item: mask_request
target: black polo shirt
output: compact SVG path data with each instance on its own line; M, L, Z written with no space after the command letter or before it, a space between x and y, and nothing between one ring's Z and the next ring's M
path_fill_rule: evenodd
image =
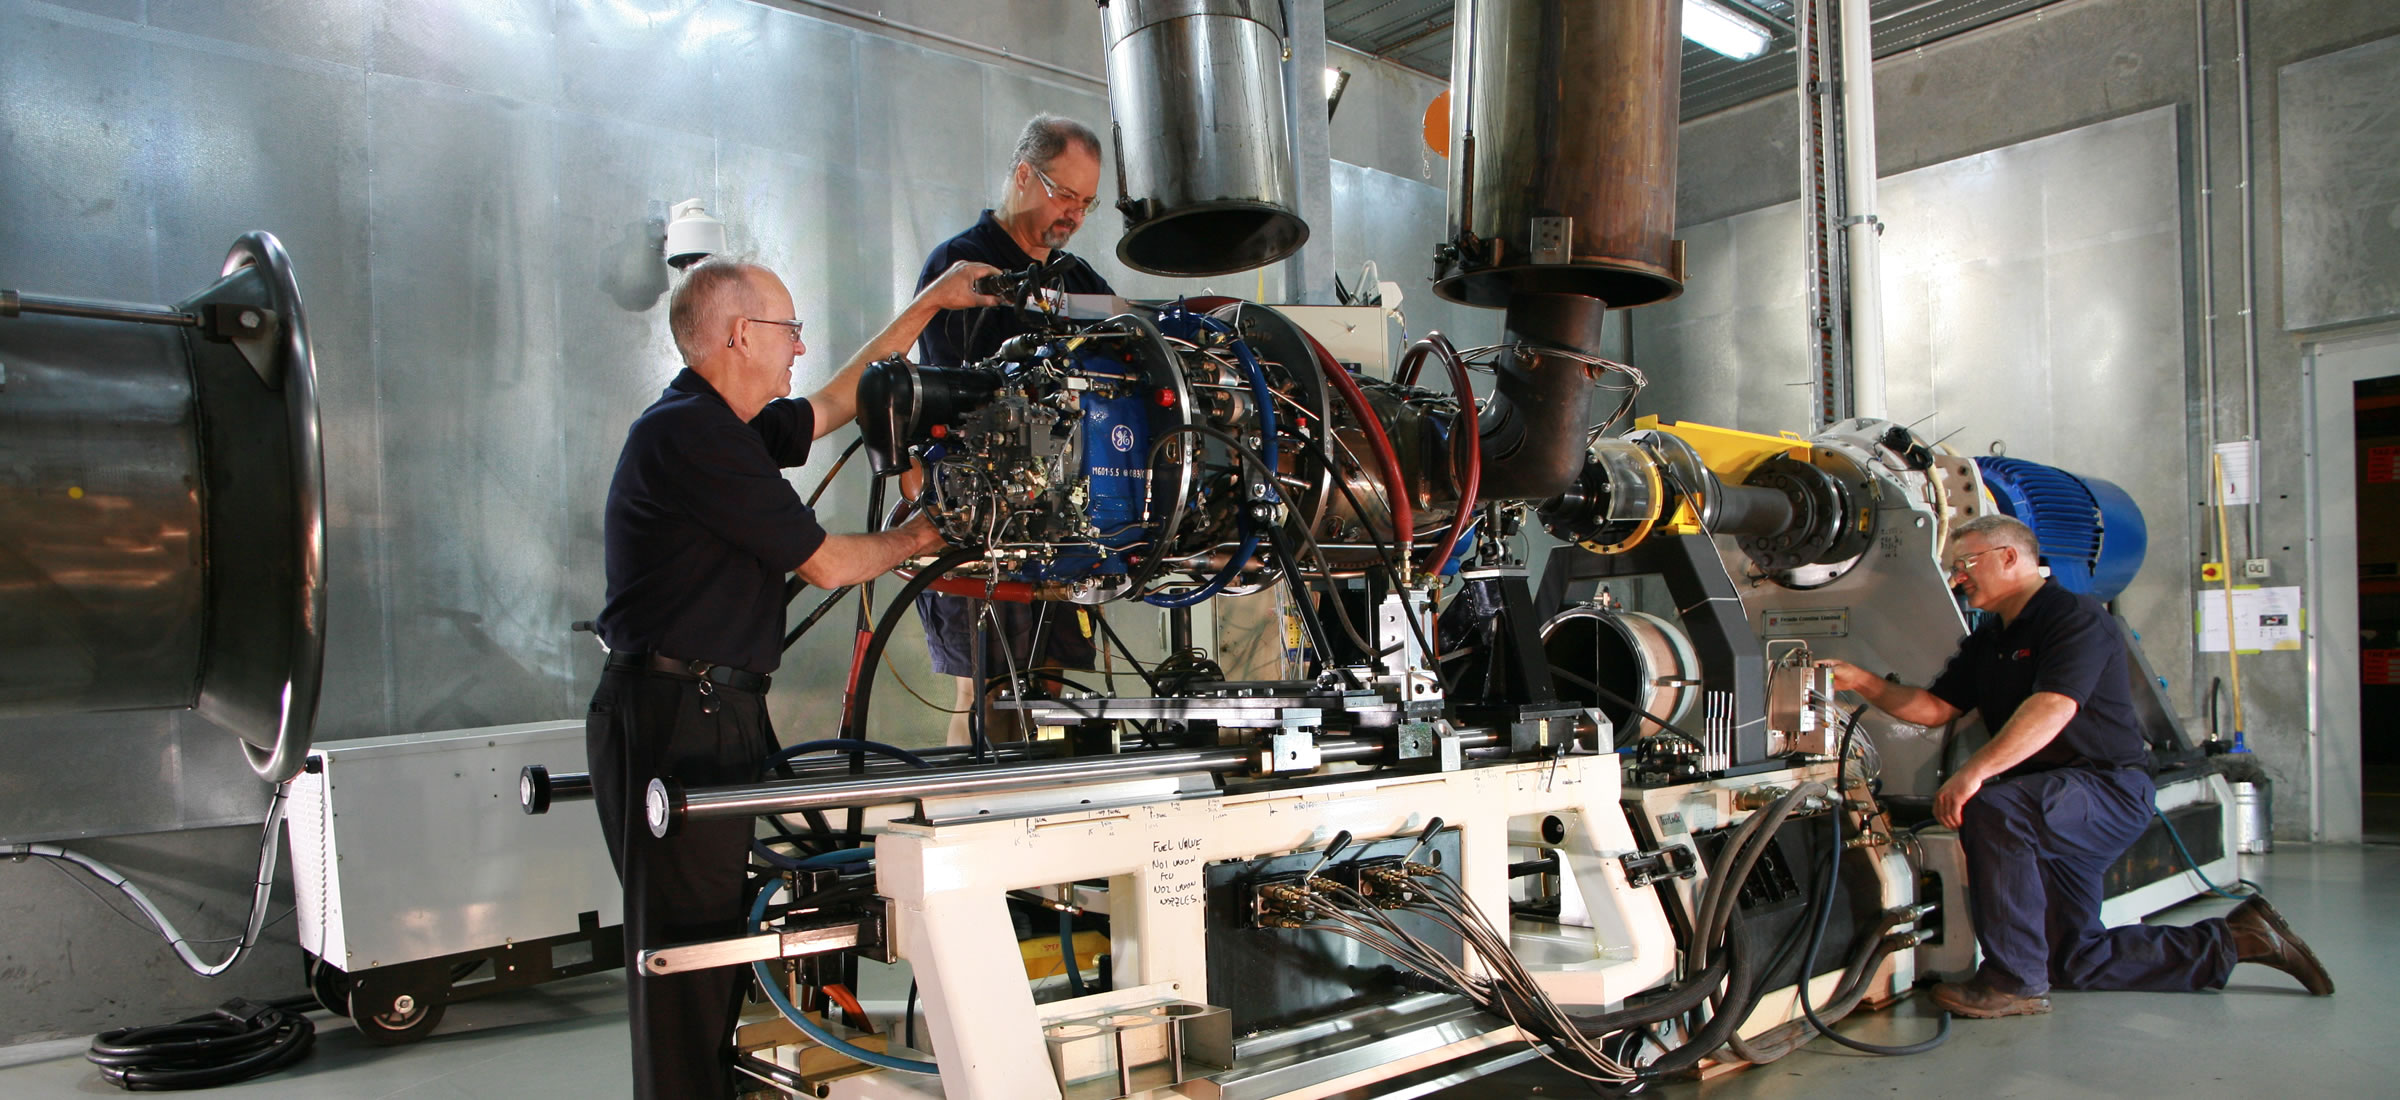
M2132 699L2123 630L2100 602L2049 580L2032 596L2013 623L2004 624L1996 614L1969 636L1928 691L1962 711L1979 710L1986 726L1996 735L2027 697L2038 692L2052 692L2076 701L2077 713L2051 742L2004 775L2023 775L2066 766L2102 770L2147 765L2149 757Z
M606 605L594 625L611 650L660 654L768 674L778 666L782 650L785 576L814 554L827 535L780 471L806 462L814 434L813 408L804 400L772 401L746 425L703 377L686 368L632 424L611 484L604 516Z
M953 366L991 355L1004 340L1028 331L1014 308L986 307L938 312L919 336L919 359L926 365ZM986 209L975 225L935 247L929 254L917 285L920 292L958 261L983 262L1013 275L1035 263L998 223L992 211ZM1114 294L1108 283L1082 259L1054 249L1052 259L1060 268L1055 278L1056 289L1078 294Z

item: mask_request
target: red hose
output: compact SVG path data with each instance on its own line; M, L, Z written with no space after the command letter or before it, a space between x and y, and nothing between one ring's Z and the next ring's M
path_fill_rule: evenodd
M1003 581L992 583L970 577L950 577L934 581L930 586L931 591L957 596L1006 602L1029 603L1036 599L1032 584L1020 581Z
M1315 338L1302 330L1319 363L1320 371L1350 407L1362 426L1371 450L1382 467L1401 561L1410 563L1413 553L1413 509L1408 498L1407 484L1395 452L1379 418L1374 413L1359 385Z
M1449 369L1455 394L1460 404L1459 418L1453 425L1454 442L1463 431L1466 449L1466 464L1460 482L1460 495L1456 511L1447 533L1425 566L1427 574L1437 574L1446 565L1464 531L1471 521L1479 492L1482 456L1480 442L1478 412L1470 380L1463 360L1447 338L1435 331L1428 333L1418 346L1428 346L1445 361Z

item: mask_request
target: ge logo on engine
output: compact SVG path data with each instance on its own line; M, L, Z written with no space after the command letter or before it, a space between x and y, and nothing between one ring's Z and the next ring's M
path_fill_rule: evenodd
M1111 428L1110 441L1115 450L1119 452L1128 452L1133 449L1135 442L1134 432L1128 424L1120 423Z

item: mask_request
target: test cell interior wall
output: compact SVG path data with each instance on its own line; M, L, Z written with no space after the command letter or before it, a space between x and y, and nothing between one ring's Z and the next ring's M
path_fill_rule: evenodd
M626 425L675 373L658 248L668 202L699 196L729 226L730 246L782 272L809 327L796 389L813 390L908 299L925 253L995 200L1018 127L1039 110L1107 128L1098 14L1090 3L858 4L859 20L812 5L725 0L349 0L301 5L0 1L0 195L17 214L0 221L0 285L60 295L164 303L205 285L235 235L263 227L291 250L318 344L330 529L329 644L317 737L322 741L579 716L597 679L601 650L568 625L600 610L600 507ZM193 936L237 929L265 795L226 736L187 715L153 711L0 722L0 836L116 852ZM241 991L280 996L299 982L288 940L220 983L190 980L153 936L100 914L98 901L42 865L2 868L15 935L0 944L0 1042L180 1016ZM1352 272L1370 255L1410 287L1417 318L1489 343L1498 322L1434 302L1420 269L1439 230L1440 186L1382 146L1433 97L1435 82L1347 53L1340 62L1364 73L1341 107L1345 180L1368 181L1375 207L1337 212L1335 263ZM772 710L788 741L835 725L851 638L845 611L786 656ZM1130 297L1213 291L1272 301L1284 294L1282 270L1186 282L1138 276L1114 261L1119 217L1104 204L1071 245ZM883 683L873 732L903 744L939 743L943 720ZM930 677L912 617L888 653L895 672L943 705L952 689ZM864 470L853 462L820 506L831 530L863 528ZM877 26L876 12L991 48L981 51ZM812 487L849 436L832 436L794 482ZM1157 628L1124 610L1119 630L1155 657Z
M2251 156L2244 172L2234 0L2069 0L1881 61L1875 65L1879 154L1886 179L2167 107L2174 113L2179 230L2174 260L2148 268L2147 281L2181 283L2181 373L2158 377L2138 409L2180 405L2183 427L2147 442L2158 453L2182 452L2186 477L2171 511L2152 507L2164 487L2155 483L2142 500L2153 531L2189 532L2194 545L2215 540L2208 513L2207 441L2257 436L2264 452L2255 540L2239 508L2232 517L2231 557L2268 559L2272 583L2349 586L2353 578L2307 576L2305 419L2311 414L2301 364L2308 343L2389 324L2400 314L2400 251L2364 248L2394 215L2391 164L2400 161L2400 127L2389 108L2389 47L2376 47L2400 33L2400 7L2375 0L2251 0L2247 5ZM1678 213L1687 227L1724 222L1795 199L1799 189L1794 96L1780 94L1684 123ZM2356 786L2329 772L2325 791L2310 790L2310 664L2306 651L2245 655L2240 664L2250 746L2275 781L2275 831L2282 840L2312 834L2312 798L2321 797L2322 840L2357 840ZM2241 194L2253 195L2258 375L2256 424L2248 417L2241 309ZM2221 653L2162 668L2187 719L2204 722L2209 682L2231 672ZM1935 235L1940 221L1983 218L1982 197L1961 190L1957 208L1931 211L1921 225L1893 220L1884 237L1888 251L1909 235ZM2198 560L2153 546L2142 584L2189 588ZM2013 321L2009 293L1995 294L1966 332L1989 331ZM2067 467L2121 443L2074 439L2046 459ZM2064 403L2088 400L2070 388L2027 411L2074 420ZM2214 275L2216 320L2210 338L2198 297L2203 271ZM2208 249L2200 248L2198 194L2204 179L2213 192ZM2104 211L2117 180L2099 192L2063 201ZM2099 304L2132 302L2134 288L2095 287ZM1744 300L1762 310L1791 293L1774 285ZM2205 403L2207 348L2214 347L2216 405ZM2209 62L2204 75L2196 58L2201 13L2206 17ZM2207 171L2199 160L2201 102L2207 104ZM2156 648L2157 628L2188 635L2188 616L2144 633ZM1744 256L1741 264L1793 270L1774 257ZM2105 411L2117 391L2106 387L2089 400ZM1907 314L1896 314L1890 332L1906 335ZM1958 256L1963 265L2012 253ZM1646 316L1632 315L1637 347ZM2165 620L2163 592L2150 614Z

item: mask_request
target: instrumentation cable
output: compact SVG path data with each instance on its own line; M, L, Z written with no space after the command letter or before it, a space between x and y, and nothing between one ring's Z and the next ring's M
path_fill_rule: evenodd
M74 864L128 896L189 969L203 977L215 977L230 969L255 946L266 921L290 785L289 781L276 785L270 800L260 838L251 906L243 934L225 958L215 963L203 963L191 945L196 941L186 938L139 887L109 865L78 852L43 843L0 844L0 857L15 859L33 857Z

